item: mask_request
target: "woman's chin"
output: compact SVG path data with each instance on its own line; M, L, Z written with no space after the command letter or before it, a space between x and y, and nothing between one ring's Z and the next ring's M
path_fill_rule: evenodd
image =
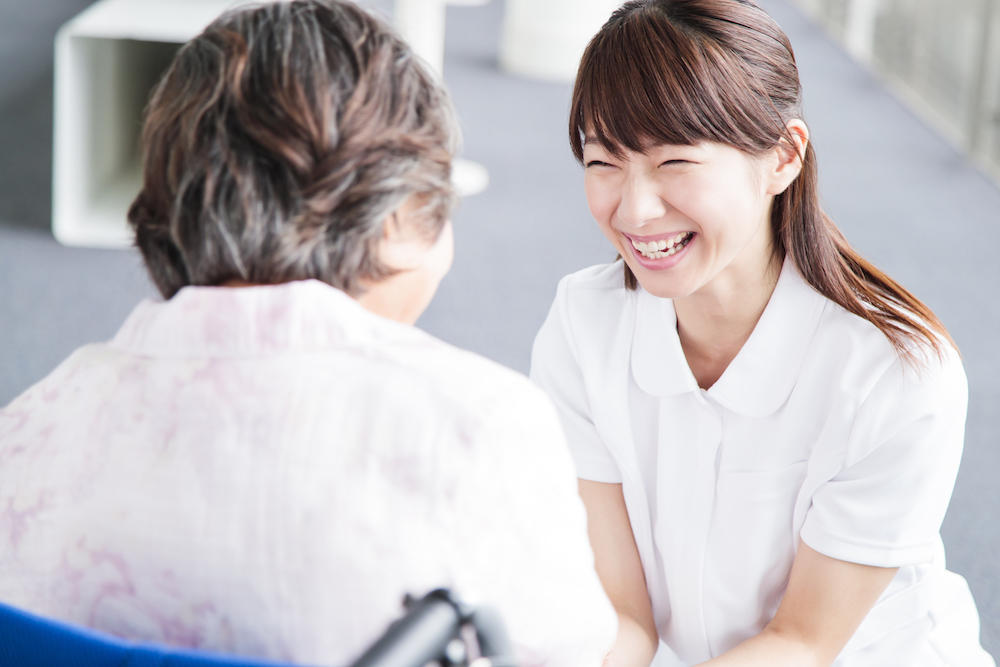
M677 272L668 273L659 271L651 271L640 265L634 265L629 261L628 264L639 286L646 292L659 298L675 299L690 295L693 291L688 284L688 280Z
M668 285L664 285L657 281L650 281L644 282L640 280L639 284L642 289L655 297L667 299L672 299L681 298L688 295L689 292Z

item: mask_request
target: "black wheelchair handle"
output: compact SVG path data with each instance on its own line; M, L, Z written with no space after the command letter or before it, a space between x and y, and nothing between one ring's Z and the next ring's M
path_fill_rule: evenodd
M500 615L487 607L475 608L462 604L448 589L437 589L418 599L408 596L404 603L407 610L405 615L392 623L382 637L358 658L350 667L421 667L442 659L449 644L459 636L463 626L470 625L475 628L481 654L492 667L516 667L510 642Z

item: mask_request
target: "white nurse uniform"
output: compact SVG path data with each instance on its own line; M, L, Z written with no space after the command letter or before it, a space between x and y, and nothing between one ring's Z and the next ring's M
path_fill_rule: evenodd
M995 665L979 644L977 611L964 579L946 570L939 529L951 495L963 445L968 386L959 357L951 351L941 361L931 354L919 371L902 361L881 331L814 291L787 260L773 294L752 335L719 380L708 390L699 389L680 347L672 301L623 288L621 261L582 270L563 279L533 349L532 376L557 403L581 479L621 483L661 639L685 665L713 658L760 631L777 610L799 539L817 551L840 560L901 569L835 663L836 667L939 666L981 667Z

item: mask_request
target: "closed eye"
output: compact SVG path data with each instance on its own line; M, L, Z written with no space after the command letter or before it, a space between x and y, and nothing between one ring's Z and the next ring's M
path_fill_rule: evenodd
M660 164L660 166L680 165L683 164L692 164L689 160L675 159L673 160L667 160Z
M593 160L586 163L584 167L588 168L596 166L612 166L605 162L597 160Z

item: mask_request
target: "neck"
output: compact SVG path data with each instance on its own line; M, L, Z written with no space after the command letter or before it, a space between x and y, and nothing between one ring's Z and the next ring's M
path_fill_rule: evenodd
M755 266L732 267L694 294L674 300L679 339L689 365L700 387L707 389L718 380L749 338L766 307L776 285L783 259L768 252Z
M426 305L421 299L421 295L414 290L412 272L400 271L375 282L365 282L362 291L354 297L363 308L382 317L413 326Z

